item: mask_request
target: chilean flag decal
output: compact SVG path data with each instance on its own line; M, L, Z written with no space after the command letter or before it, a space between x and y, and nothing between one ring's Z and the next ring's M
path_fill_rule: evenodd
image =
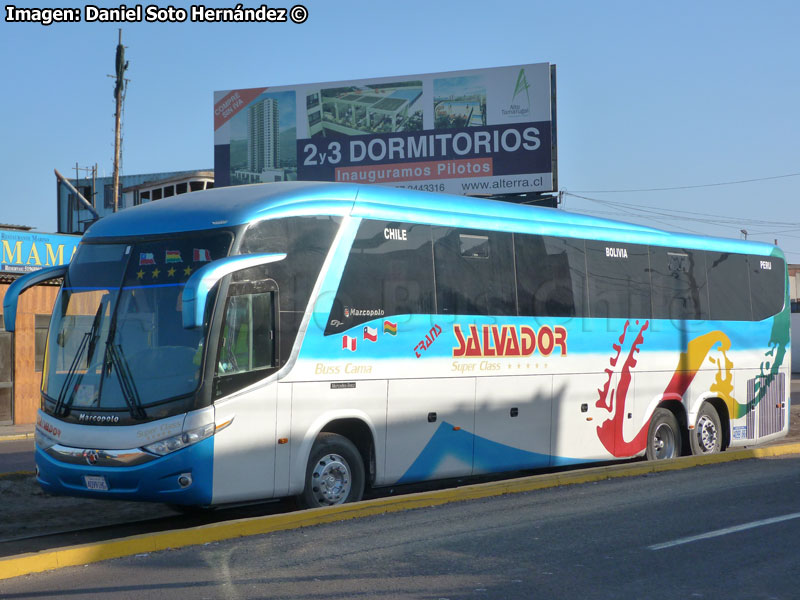
M342 338L342 348L348 350L352 351L356 351L357 343L357 338L344 335Z
M377 335L378 333L377 328L373 328L366 326L363 329L363 339L373 342L377 342Z

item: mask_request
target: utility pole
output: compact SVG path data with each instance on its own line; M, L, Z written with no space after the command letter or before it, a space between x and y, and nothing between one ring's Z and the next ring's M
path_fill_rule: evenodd
M118 212L119 173L121 134L121 114L125 83L124 73L128 66L128 62L125 61L124 54L124 47L122 44L122 30L119 28L119 41L116 50L116 58L115 62L116 70L116 80L114 94L116 102L115 123L115 149L113 169L113 211Z

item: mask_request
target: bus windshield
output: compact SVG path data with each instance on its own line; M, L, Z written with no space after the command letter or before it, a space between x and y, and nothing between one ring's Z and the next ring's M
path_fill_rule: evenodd
M233 237L228 232L215 232L189 238L106 244L81 244L71 264L55 306L50 328L43 378L43 393L48 400L55 403L54 414L66 414L70 408L107 411L128 410L133 418L146 418L146 406L193 393L199 384L204 334L203 329L183 329L182 324L182 293L186 282L193 272L209 262L227 255Z

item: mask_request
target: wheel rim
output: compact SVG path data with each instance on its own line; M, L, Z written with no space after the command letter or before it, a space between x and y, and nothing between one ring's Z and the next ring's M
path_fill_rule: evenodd
M352 478L348 462L339 454L325 454L316 464L311 474L311 484L314 495L320 505L333 505L343 503L349 495L352 485Z
M654 455L657 460L671 458L675 455L675 435L671 427L664 422L658 425L653 438L653 445Z
M713 420L706 415L703 415L698 421L696 427L696 433L699 445L703 452L710 452L715 451L717 439L717 429Z

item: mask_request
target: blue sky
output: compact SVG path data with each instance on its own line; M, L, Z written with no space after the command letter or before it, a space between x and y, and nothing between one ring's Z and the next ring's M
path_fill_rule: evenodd
M99 164L100 174L111 174L113 151L113 66L119 26L127 49L129 87L125 106L123 172L129 174L213 167L213 91L457 70L541 62L557 64L559 188L567 191L564 208L682 231L736 237L746 228L750 239L780 243L790 262L800 263L800 39L800 3L793 1L582 1L538 2L530 0L495 3L445 0L426 1L306 0L310 18L303 24L158 24L68 23L45 26L0 22L0 116L0 176L3 182L0 222L30 225L44 232L56 231L54 168L73 175L75 165ZM746 183L661 191L622 191L703 185L775 177ZM211 2L205 6L230 7L235 3ZM41 7L47 5L19 2L16 6ZM59 4L82 9L84 3Z

